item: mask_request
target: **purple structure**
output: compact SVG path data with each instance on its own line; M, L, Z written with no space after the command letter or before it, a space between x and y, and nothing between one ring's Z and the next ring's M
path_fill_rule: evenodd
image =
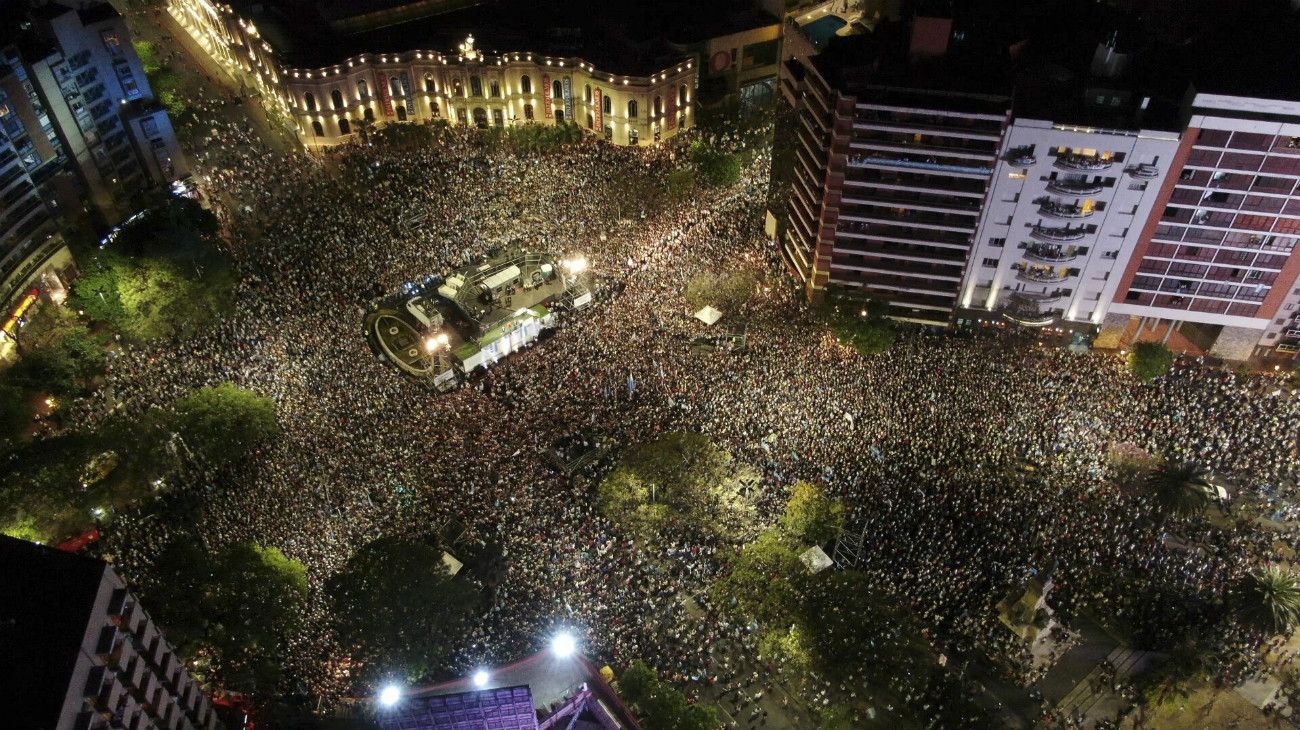
M537 730L538 726L532 695L527 685L428 697L410 698L380 722L386 730Z

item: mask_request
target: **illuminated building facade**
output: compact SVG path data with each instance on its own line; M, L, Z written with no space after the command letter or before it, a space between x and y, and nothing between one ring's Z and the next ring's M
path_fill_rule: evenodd
M684 52L647 75L631 75L597 67L581 58L525 52L484 52L470 35L454 49L355 54L326 66L292 67L279 65L273 47L263 39L254 23L240 16L231 6L202 0L170 0L168 9L212 56L266 97L292 119L305 146L328 146L351 140L365 125L443 120L453 125L486 128L531 123L554 125L571 122L587 132L619 145L649 144L666 139L693 125L692 107L697 73L695 58Z
M1017 119L1008 129L988 198L984 204L962 287L960 318L1003 318L1028 326L1093 327L1101 322L1119 284L1120 275L1136 245L1178 147L1178 132L1100 129L1035 119Z

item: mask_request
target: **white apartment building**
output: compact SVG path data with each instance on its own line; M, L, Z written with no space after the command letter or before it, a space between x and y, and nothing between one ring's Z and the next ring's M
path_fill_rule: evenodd
M1102 321L1120 283L1121 275L1142 233L1178 149L1179 133L1166 131L1099 129L1028 118L1015 120L1008 129L984 205L962 282L957 319L986 320L1004 318L1030 327L1092 328Z

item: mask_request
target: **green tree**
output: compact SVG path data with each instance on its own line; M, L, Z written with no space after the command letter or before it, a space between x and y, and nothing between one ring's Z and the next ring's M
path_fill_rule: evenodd
M107 447L104 441L97 433L69 433L49 438L38 438L12 449L0 463L0 523L12 524L30 519L37 530L53 540L78 532L91 522L90 510L105 498L105 486L83 486L87 465Z
M699 180L709 187L723 187L732 185L739 181L742 173L742 162L738 155L728 152L702 140L696 140L690 147L689 156L695 168Z
M1174 362L1174 355L1164 344L1155 342L1142 342L1135 345L1128 359L1128 365L1131 372L1142 381L1149 381L1166 374Z
M1194 463L1183 463L1167 463L1149 474L1147 478L1147 488L1164 514L1180 517L1192 517L1203 511L1210 501L1213 488L1209 481L1207 469Z
M24 515L13 518L0 529L0 534L15 538L43 544L49 543L52 539L50 533L45 530L37 523L36 518L30 515Z
M686 167L671 171L667 176L667 190L669 198L675 200L680 200L689 196L696 186L696 174L693 168Z
M619 678L620 693L638 709L637 713L645 727L667 730L716 730L722 726L717 707L689 703L683 693L670 685L659 681L656 671L637 659Z
M210 464L221 465L243 458L258 447L274 438L280 432L274 401L229 383L223 383L217 386L203 388L175 402L170 411L160 416L162 429L178 433L192 452Z
M301 622L309 591L306 568L301 562L286 557L279 549L247 542L235 543L213 554L192 541L182 539L167 545L141 583L143 599L170 639L187 657L199 660L199 671L224 688L263 696L277 693L283 677L281 671L287 639L295 632Z
M133 45L137 55L140 59L144 70L147 75L152 75L157 73L161 69L163 65L154 43L144 40L134 40Z
M897 331L891 322L885 315L888 309L887 303L875 300L871 300L856 307L852 302L828 303L823 310L823 314L837 339L840 343L858 350L862 355L872 355L884 352L890 348L897 339Z
M9 384L0 384L0 448L5 444L14 442L22 436L27 429L31 426L33 410L30 396L19 388Z
M796 540L813 545L823 545L833 539L842 525L844 517L844 505L838 500L830 498L821 486L801 480L795 484L781 519L781 527Z
M634 446L626 450L618 466L601 481L597 492L602 513L634 533L644 537L652 537L669 527L691 530L713 530L716 526L721 496L735 470L729 453L701 434L686 432L673 432L657 440Z
M778 530L767 530L732 556L730 570L725 577L716 582L713 591L716 600L725 605L733 605L744 615L752 618L767 626L788 626L799 613L800 597L806 571L799 559L798 545Z
M620 694L630 703L637 703L650 694L658 684L657 673L640 659L633 662L619 677L618 681Z
M1295 574L1276 567L1270 566L1244 577L1237 591L1237 610L1247 621L1265 630L1288 634L1300 621L1300 582Z
M353 656L377 671L401 671L411 683L427 678L445 666L467 630L478 602L478 595L471 586L450 576L441 559L441 551L421 543L382 538L362 548L348 561L343 570L327 581L326 588L333 603L337 635Z
M847 705L841 704L833 704L822 711L819 726L820 730L855 730L852 709Z

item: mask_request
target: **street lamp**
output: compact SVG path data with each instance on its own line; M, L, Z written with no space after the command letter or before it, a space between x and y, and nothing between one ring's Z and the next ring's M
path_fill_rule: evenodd
M580 255L575 257L563 260L561 264L570 274L575 276L585 271L588 267L588 262L585 256Z
M570 657L576 652L577 648L576 640L571 633L564 631L553 637L551 641L551 651L557 658L566 659Z
M424 346L427 353L432 353L441 347L448 345L448 337L444 332L436 335L431 335L425 339Z
M483 669L479 669L473 675L472 680L475 687L481 689L487 686L490 680L490 673Z
M396 705L400 701L402 694L401 688L396 685L386 685L380 692L378 698L380 705L386 708L390 708Z

